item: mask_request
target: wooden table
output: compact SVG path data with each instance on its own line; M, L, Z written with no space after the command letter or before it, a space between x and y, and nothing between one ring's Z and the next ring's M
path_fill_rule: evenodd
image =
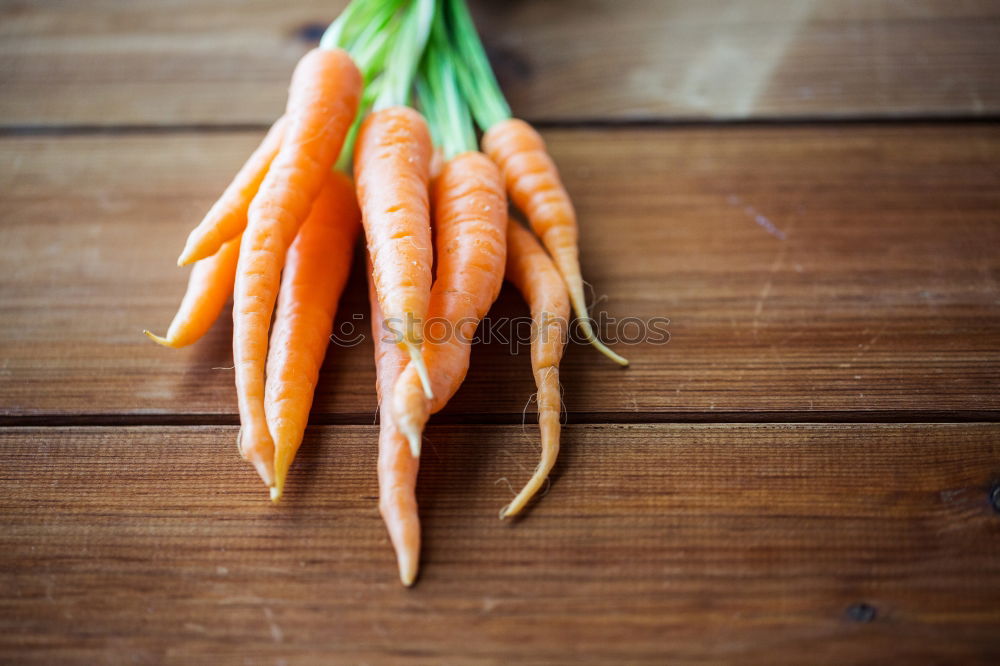
M996 1L776 0L478 3L476 12L514 111L541 126L579 208L585 272L610 317L669 318L670 344L617 345L634 363L623 372L580 345L566 351L564 449L548 494L512 525L495 517L537 459L529 358L498 341L476 347L467 384L429 429L418 494L425 535L422 576L414 589L402 589L376 507L374 393L370 342L332 350L322 373L310 429L282 505L272 506L234 448L236 415L226 317L200 345L176 353L151 345L138 332L168 323L187 276L172 265L184 237L280 109L291 67L339 8L337 1L95 0L71 3L0 2L0 452L0 661L8 663L806 664L997 663L1000 658L1000 181L1000 6ZM364 325L363 277L356 269L337 324ZM524 314L520 297L506 288L494 311L499 317Z

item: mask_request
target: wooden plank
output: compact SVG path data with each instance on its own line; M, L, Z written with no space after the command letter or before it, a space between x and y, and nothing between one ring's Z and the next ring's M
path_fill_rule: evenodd
M249 469L235 459L232 427L174 428L2 429L0 438L5 464L0 472L0 658L15 663L206 662L525 664L558 663L893 663L909 658L921 663L995 664L1000 655L1000 515L990 506L989 493L1000 472L1000 429L994 425L724 425L570 426L552 490L521 522L505 524L495 514L512 494L503 480L522 482L538 455L531 434L514 427L433 427L418 490L425 536L423 576L411 591L400 587L375 503L373 426L314 428L297 462L284 505L271 507Z
M927 115L977 115L996 112L1000 105L1000 76L994 64L1000 57L1000 6L990 0L957 3L946 0L900 3L889 0L860 1L854 0L711 0L695 3L678 0L634 0L627 2L592 0L588 2L482 3L484 32L514 109L531 117L556 120L694 118L726 119Z
M959 116L995 114L1000 110L1000 8L992 0L897 2L890 0L713 0L695 3L678 0L584 0L540 3L474 3L483 32L515 112L533 120L562 121L630 119L886 116L940 114ZM1 3L0 18L0 126L217 124L268 123L281 111L291 68L344 3L325 0L282 3L266 0L136 0L118 3L106 0L83 3Z
M565 406L576 420L662 420L779 413L780 418L897 418L942 411L949 418L992 418L1000 407L1000 312L997 308L1000 234L1000 130L992 125L959 126L825 127L588 131L567 129L546 134L580 210L585 275L608 300L597 308L618 319L668 317L669 344L617 345L634 363L622 372L581 345L570 345L564 362ZM0 257L6 276L0 284L0 409L7 418L65 416L187 419L201 415L232 422L231 324L224 316L206 340L186 351L163 350L139 335L143 327L165 328L179 300L186 276L172 264L186 234L258 138L256 134L183 134L0 139L0 216L5 232ZM474 350L472 372L443 418L519 422L533 388L527 353L511 358L508 345L498 337ZM321 378L314 418L370 424L375 408L370 342L332 351ZM368 327L365 290L358 268L341 309L341 323ZM493 312L495 334L509 333L501 318L526 315L518 296L507 288Z

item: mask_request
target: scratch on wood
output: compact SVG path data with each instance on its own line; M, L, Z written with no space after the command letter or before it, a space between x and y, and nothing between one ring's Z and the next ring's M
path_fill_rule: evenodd
M757 339L759 330L760 320L766 302L770 294L773 284L773 276L782 267L787 250L787 244L782 243L779 247L774 260L770 268L767 280L761 290L754 311L752 326L753 337Z
M265 617L268 623L271 636L275 643L279 643L283 642L283 632L280 627L276 622L272 610L268 607L264 607L263 610Z

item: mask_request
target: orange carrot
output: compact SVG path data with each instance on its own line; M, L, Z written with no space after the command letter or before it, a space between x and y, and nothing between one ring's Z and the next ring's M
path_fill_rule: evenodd
M566 283L572 305L585 337L607 357L624 366L629 362L605 346L595 335L588 316L578 255L578 232L575 212L569 197L560 179L557 168L547 152L541 136L528 124L522 120L510 118L491 126L482 138L483 149L498 165L503 173L512 200L523 212L551 255L555 264Z
M185 247L178 260L178 265L182 266L214 255L225 242L242 233L246 226L248 209L280 147L285 129L285 117L281 116L272 126L263 140L201 222L189 235Z
M280 288L267 361L267 374L264 404L268 427L275 446L275 484L271 489L271 499L277 501L282 494L288 470L303 439L319 373L329 343L338 301L347 280L360 220L353 184L347 176L339 172L331 172L328 183L319 195L288 252Z
M564 282L549 256L530 232L511 219L508 228L508 248L506 276L518 289L531 308L533 323L531 350L532 369L537 389L537 400L542 451L541 460L530 480L510 504L501 511L500 518L506 518L518 514L545 482L555 462L559 449L561 404L559 366L567 336L567 327L570 310L569 297Z
M355 156L354 167L368 250L374 269L374 279L379 302L387 323L398 335L398 343L407 350L420 376L425 393L432 395L421 351L423 322L426 317L430 293L433 256L429 218L428 184L431 153L431 140L426 122L418 112L404 106L392 106L374 112L366 119L360 130Z
M392 341L392 335L384 326L369 262L368 279L377 380L376 386L380 404L380 426L378 452L379 508L396 554L400 578L404 585L411 586L418 571L420 547L420 527L415 492L419 459L411 454L405 437L400 433L392 419L388 404L392 391L409 360L407 353Z
M156 342L167 347L178 348L192 344L201 338L215 322L232 293L240 247L241 238L238 236L223 245L214 255L196 262L190 274L186 293L165 337L160 337L147 330L143 333Z
M506 202L501 177L495 165L481 152L465 152L446 163L433 185L435 247L438 253L436 278L431 294L424 352L435 398L429 400L421 393L419 379L412 364L404 371L394 392L392 404L393 418L409 441L414 456L419 455L422 430L430 414L440 410L459 388L468 371L472 339L479 323L495 300L502 284L506 249Z
M362 77L348 54L340 50L315 49L306 54L297 65L290 87L285 135L281 147L251 204L238 264L234 295L234 356L238 403L241 420L239 447L243 456L253 464L267 486L274 485L274 445L267 426L264 408L265 368L269 327L287 249L327 180L357 109Z

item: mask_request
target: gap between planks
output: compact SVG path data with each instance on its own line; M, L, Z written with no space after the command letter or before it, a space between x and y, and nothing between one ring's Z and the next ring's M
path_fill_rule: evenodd
M668 118L658 117L634 117L618 119L602 117L574 119L532 119L532 125L543 130L576 129L652 128L667 129L792 126L792 127L919 125L992 125L1000 121L1000 112L973 116L943 113L921 113L903 113L891 116L872 114L819 115L806 117L782 116L762 116L706 119L698 117L677 116ZM80 124L0 125L0 138L8 137L117 135L167 135L193 133L217 134L247 132L264 132L271 126L266 123L177 123L173 124L118 124L114 125Z
M563 423L570 425L648 425L671 424L773 424L787 423L804 424L898 424L1000 423L1000 410L908 411L904 410L832 411L782 411L642 412L575 412ZM172 414L156 414L0 415L0 428L37 427L178 426L233 426L239 424L238 414ZM535 419L521 414L446 414L433 417L433 425L519 425L535 423ZM378 423L374 415L366 413L319 414L310 418L309 426L372 425Z

